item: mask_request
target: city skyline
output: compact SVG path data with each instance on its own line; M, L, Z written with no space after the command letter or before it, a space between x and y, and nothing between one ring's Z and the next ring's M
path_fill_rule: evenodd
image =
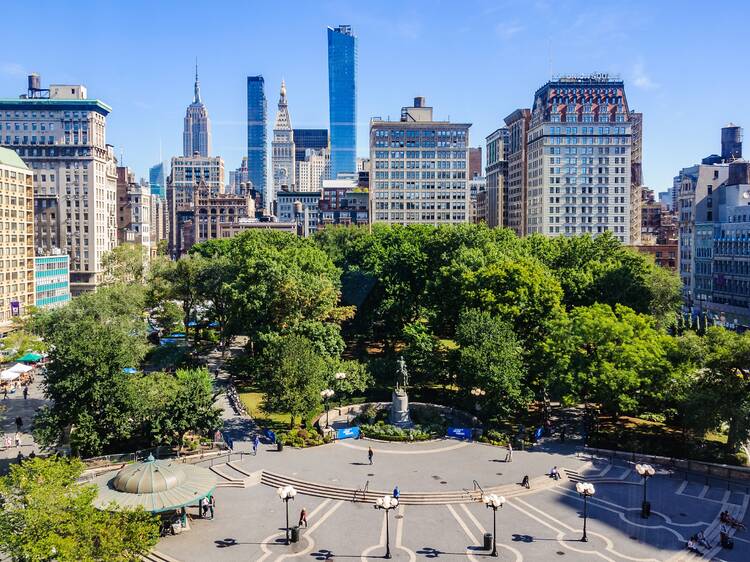
M318 4L290 3L286 14L289 41L273 44L273 27L260 24L274 17L273 6L229 4L222 14L206 14L203 24L209 39L220 29L222 41L203 41L199 53L189 52L178 36L193 11L168 2L149 7L150 19L141 18L136 4L103 6L102 17L119 20L123 25L94 32L90 41L115 46L109 56L97 60L78 56L87 43L74 38L52 50L24 41L21 26L8 29L8 45L0 59L0 91L3 97L16 97L25 90L25 75L36 70L46 83L83 83L91 96L112 106L107 139L139 177L147 177L149 167L159 161L159 143L166 158L182 153L182 120L193 87L195 55L200 66L202 98L213 120L212 154L221 155L232 170L247 152L246 77L262 74L269 85L279 84L282 77L294 95L294 125L301 128L329 127L326 27L351 24L359 41L357 156L367 155L367 135L370 117L399 118L393 111L414 96L425 95L439 111L436 117L473 123L469 144L479 146L513 109L530 106L534 92L554 74L602 71L622 76L633 105L644 113L644 184L662 192L669 188L676 171L713 152L711 133L729 122L748 125L748 109L734 104L735 92L748 81L731 70L747 48L737 44L734 57L718 57L697 42L685 41L685 30L697 29L701 3L633 4L625 17L613 4L592 14L583 3L570 5L568 19L544 4L476 2L455 6L442 2L439 9L423 12L417 3L406 3L396 19L393 2L355 6L341 1ZM36 24L41 32L62 25L78 25L92 4L82 2L71 9L42 1L48 17ZM736 17L701 20L701 33L707 36L737 33L747 7L738 3L732 9ZM691 80L689 89L683 85L703 69L712 68L713 80ZM388 64L387 82L383 81L384 62L403 56L403 65ZM22 15L21 4L8 6L9 18ZM460 40L446 42L439 39L449 35ZM499 92L491 97L482 91ZM143 33L130 33L135 26Z

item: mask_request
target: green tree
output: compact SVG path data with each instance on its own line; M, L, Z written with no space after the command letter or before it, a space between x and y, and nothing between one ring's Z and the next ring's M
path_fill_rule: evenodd
M488 312L475 309L462 311L457 328L456 340L460 347L456 352L455 365L460 387L467 400L472 400L470 392L473 388L480 388L486 393L478 402L486 416L496 416L501 417L515 412L527 404L530 398L528 390L523 387L523 378L524 374L522 349L510 325L499 317Z
M423 384L444 382L446 373L445 359L446 351L438 338L430 332L428 327L422 322L413 322L405 326L403 333L404 346L402 355L409 366L412 384Z
M102 266L104 269L104 279L106 284L121 283L127 284L134 283L143 283L145 280L146 267L148 263L148 248L139 244L125 243L117 246L112 250L105 253L102 257Z
M190 255L182 257L178 261L160 260L153 265L148 294L148 301L151 306L164 306L165 301L174 301L179 302L182 309L186 340L189 340L190 323L194 317L197 305L201 303L200 284L201 275L206 267L206 260L200 255ZM194 338L197 338L198 332L197 327L194 333Z
M320 394L329 380L330 370L324 359L314 351L310 341L306 338L296 335L272 336L261 355L261 362L266 371L266 376L260 378L259 385L265 394L264 410L271 412L290 412L290 425L293 427L297 418L313 413L320 407L321 399Z
M668 337L655 329L653 319L618 304L613 308L605 304L595 304L588 307L575 307L568 315L557 320L545 346L551 368L549 380L550 387L567 402L598 402L604 410L616 416L623 413L636 413L645 398L660 393L671 371L665 348Z
M76 483L85 466L78 460L36 458L27 460L21 465L12 465L8 475L0 478L0 551L16 560L70 562L98 562L103 560L122 562L137 562L157 543L159 535L158 520L143 510L107 511L97 509L91 504L97 493L96 486Z

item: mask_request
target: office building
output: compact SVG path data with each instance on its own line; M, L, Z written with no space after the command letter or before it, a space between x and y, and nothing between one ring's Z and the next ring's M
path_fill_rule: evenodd
M468 151L470 124L433 120L433 107L426 106L424 97L416 97L413 106L402 108L400 120L395 122L372 118L370 124L370 155L371 167L370 188L375 222L406 224L431 224L435 225L464 223L469 221Z
M296 189L299 191L313 191L322 189L324 181L330 179L330 155L327 148L317 150L313 149L307 149L303 159L295 161L295 169Z
M70 256L71 291L74 296L83 291L94 290L101 280L101 257L114 248L117 242L116 215L116 161L112 147L106 143L106 118L112 109L99 100L88 99L85 85L54 85L42 89L39 75L30 75L27 93L16 99L0 99L0 144L16 151L34 173L34 195L35 245L42 254L57 248Z
M150 226L151 242L151 256L156 255L159 246L162 241L167 241L169 236L168 219L168 210L166 198L151 195L150 199L151 207L150 214L151 222Z
M528 173L527 142L529 127L531 119L531 110L522 108L514 111L504 119L507 131L507 141L505 147L505 152L507 156L507 170L504 189L502 189L502 225L512 229L519 236L525 236L527 232L527 205Z
M260 194L263 205L267 207L269 203L267 193L267 103L263 76L247 76L247 151L249 180L252 184L253 189Z
M58 251L44 256L36 256L34 260L35 298L35 305L41 309L55 308L63 305L71 300L70 283L69 256Z
M193 102L188 106L184 120L183 145L183 156L189 157L196 153L204 157L208 157L211 152L211 126L207 110L201 99L197 65L196 63Z
M203 185L215 194L224 193L225 178L224 163L221 157L206 157L196 154L190 157L174 157L171 161L171 172L167 182L167 195L169 238L169 251L172 256L177 257L184 254L191 245L194 227L192 223L193 217L194 191L199 185ZM184 226L189 222L189 226Z
M12 318L23 314L26 308L35 304L34 279L34 195L33 172L13 150L0 147L0 272L0 335L6 334L12 326Z
M483 176L482 157L482 147L470 147L469 150L469 178L472 178L476 176Z
M481 209L477 215L477 221L483 222L492 227L506 226L507 220L504 216L504 211L507 207L505 203L508 168L508 162L506 157L509 133L508 128L499 128L486 137L486 143L487 165L485 169L484 188L479 202Z
M336 179L340 173L351 173L356 171L356 134L357 112L357 39L349 25L341 25L335 28L327 28L328 44L329 103L331 158L331 178Z
M220 223L218 230L218 238L230 238L249 230L267 230L290 233L291 234L299 234L298 230L298 226L296 222L263 221L254 219L246 218L230 223Z
M194 191L193 218L192 222L193 230L192 243L199 243L211 239L221 238L221 226L254 218L255 212L255 204L250 194L216 193L203 184Z
M295 128L293 131L293 137L295 145L295 160L299 161L304 160L308 149L312 149L317 151L325 149L329 149L328 129L305 129Z
M159 162L159 163L149 168L149 183L151 194L162 198L166 198L166 187L165 162Z
M484 207L483 214L479 216L478 209L478 197L480 193L486 192L487 187L486 178L483 176L474 175L469 181L470 204L469 207L469 222L476 224L480 222L486 222L486 215L487 211L486 204Z
M609 231L624 244L631 244L632 151L634 139L630 113L622 81L604 74L562 76L545 84L535 94L527 141L528 158L527 175L527 234L540 233L549 236L587 234L595 236Z
M137 183L134 174L129 168L117 166L117 220L118 244L126 243L138 245L144 248L146 257L151 254L151 193L148 186Z
M324 180L318 212L318 228L322 228L328 225L352 225L363 226L369 224L369 193L358 186L358 181L353 179Z
M281 190L277 194L278 221L282 223L294 223L298 225L298 231L301 236L308 236L316 231L318 226L318 220L319 202L321 198L321 191L308 192Z
M293 189L295 185L295 145L286 95L286 87L284 81L282 80L275 123L273 131L272 150L272 160L273 188L271 194L271 201L275 200L277 193L282 189Z
M229 172L229 192L237 194L242 190L247 189L247 184L251 183L249 170L248 159L247 157L243 157L239 168Z

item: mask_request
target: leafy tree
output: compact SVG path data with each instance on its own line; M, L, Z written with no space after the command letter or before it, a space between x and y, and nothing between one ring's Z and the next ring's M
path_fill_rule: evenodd
M102 266L104 269L104 279L106 284L121 283L129 284L132 283L143 283L145 279L146 266L148 262L148 249L140 244L124 243L105 253L102 257Z
M473 388L481 388L486 394L480 400L482 407L488 416L503 416L517 411L527 403L530 397L528 392L523 386L523 367L522 350L510 325L497 316L493 316L490 312L472 309L461 312L455 340L460 346L456 353L455 361L459 384L467 400L471 399L470 392Z
M444 359L446 351L437 337L432 334L423 322L414 322L405 326L403 334L404 345L403 355L409 367L412 384L427 383L436 383L444 380L446 367Z
M321 402L320 391L324 389L330 372L325 360L313 350L311 343L308 339L297 335L272 336L262 352L261 361L267 372L266 376L260 378L259 384L265 395L264 409L270 412L290 412L290 425L293 426L297 418L313 412L319 407Z
M617 416L622 413L637 413L641 399L660 392L670 372L665 346L668 337L655 329L653 320L619 304L613 309L607 304L596 304L589 307L575 307L569 315L558 319L545 346L552 366L550 386L568 402L597 402L607 411Z
M84 466L79 460L45 458L27 459L22 465L11 466L9 475L0 478L0 550L15 560L70 562L96 562L101 561L136 562L156 544L159 536L157 519L141 509L125 511L105 511L95 508L91 503L98 493L95 485L81 485L76 481L82 473Z
M183 323L183 312L181 306L170 300L165 300L154 309L152 311L152 315L165 335L171 334L184 328Z
M199 291L201 274L206 266L206 260L200 255L191 255L183 257L176 261L163 260L154 264L149 292L149 303L153 306L164 306L164 302L168 300L176 301L181 304L186 337L189 341L190 323L194 316L197 305L201 302L201 296ZM195 329L195 339L199 330Z
M222 348L226 348L230 339L238 329L238 312L235 300L236 296L233 282L236 278L239 270L238 264L226 255L217 255L208 260L197 276L198 292L206 304L206 313L207 319L218 323L219 338Z

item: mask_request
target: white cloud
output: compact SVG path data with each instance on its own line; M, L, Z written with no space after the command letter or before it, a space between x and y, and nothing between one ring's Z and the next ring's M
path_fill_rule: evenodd
M659 85L653 81L646 71L645 66L642 62L639 62L634 65L632 75L633 75L633 79L632 83L638 88L646 90L651 90L659 87Z
M13 76L25 75L28 74L24 67L20 64L16 63L5 62L0 64L0 73Z

